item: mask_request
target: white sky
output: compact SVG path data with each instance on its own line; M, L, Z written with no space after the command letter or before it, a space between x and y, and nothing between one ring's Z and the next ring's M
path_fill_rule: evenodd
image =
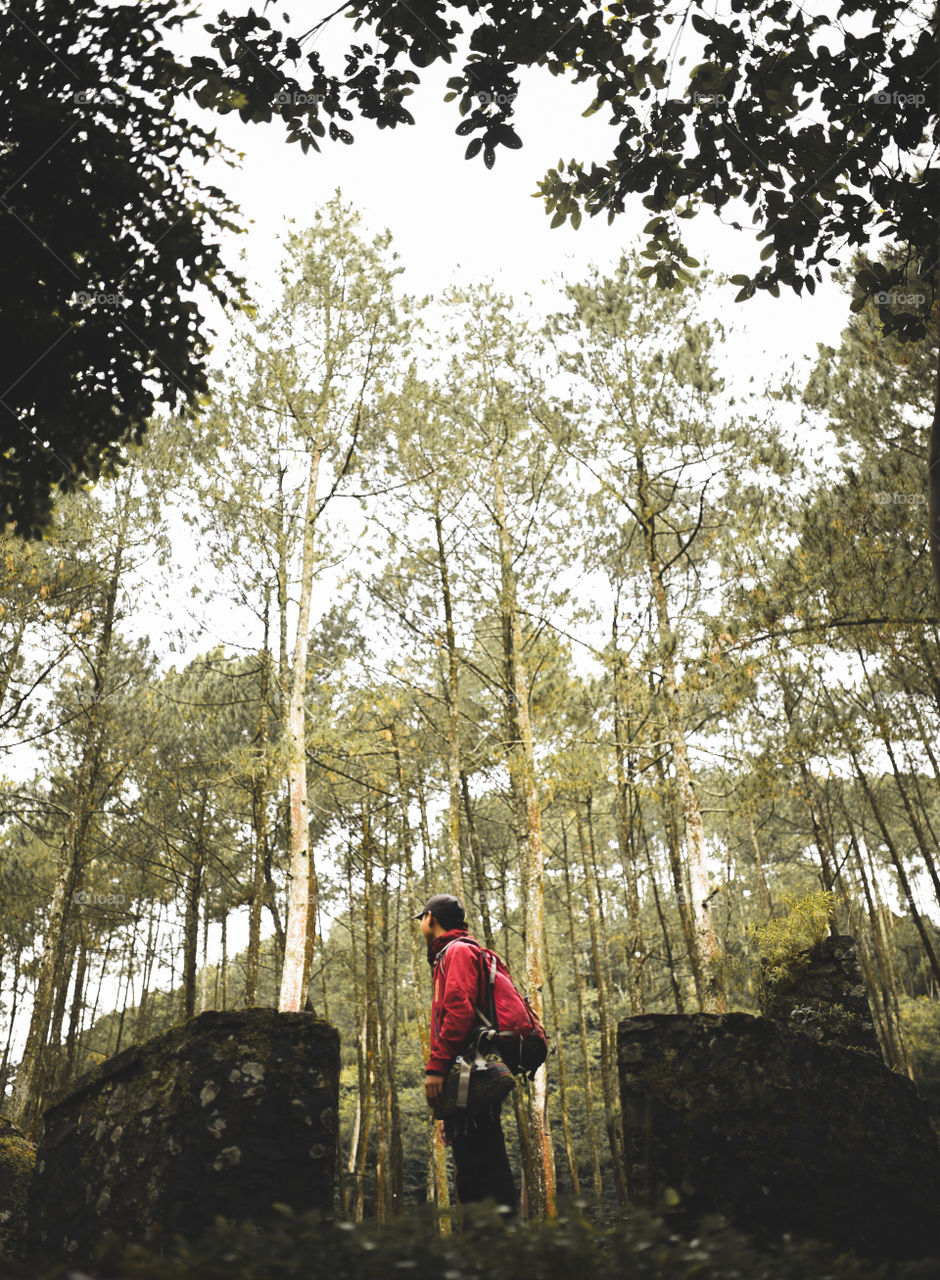
M541 199L532 197L540 178L561 159L606 160L617 138L603 112L586 119L581 116L591 99L589 87L572 85L541 71L524 73L513 125L524 142L521 151L498 150L495 168L487 171L480 156L469 162L463 158L467 140L453 133L460 120L456 102L444 104L445 81L454 70L442 64L421 73L425 83L408 104L418 124L380 132L372 122L354 121L349 126L357 140L350 146L323 140L320 155L286 143L281 122L244 126L235 113L210 120L224 141L245 156L238 170L215 169L213 179L239 203L250 223L249 235L230 238L230 261L244 248L246 273L262 297L275 296L280 234L288 217L300 224L339 187L373 231L389 227L405 268L404 286L418 294L439 294L448 284L491 278L508 293L542 293L542 281L580 279L589 263L612 267L652 216L639 198L610 226L604 216L551 230ZM721 321L747 330L735 345L742 365L752 372L778 369L800 354L814 355L817 341L834 343L847 320L847 300L842 290L826 283L812 296L760 297L735 306L735 288L728 286ZM709 210L683 224L688 249L704 265L731 275L755 269L760 252L753 233L726 227ZM339 50L351 36L351 25L339 16L330 26L330 46ZM297 34L309 27L320 6L296 3L289 8L304 16L290 25ZM748 227L751 212L744 204L732 216ZM194 51L199 37L194 23L184 48ZM222 4L202 4L203 15L216 13ZM275 25L284 6L269 9Z

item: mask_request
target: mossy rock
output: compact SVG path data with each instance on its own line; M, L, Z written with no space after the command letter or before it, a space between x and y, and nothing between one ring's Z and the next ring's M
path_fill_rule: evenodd
M218 1217L264 1222L282 1204L296 1211L332 1208L335 1175L339 1041L337 1030L311 1014L252 1009L237 1011L209 1011L142 1044L133 1046L90 1072L47 1110L29 1202L27 1244L30 1255L87 1269L126 1244L137 1241L162 1252L177 1236L192 1240Z
M0 1256L18 1254L22 1244L28 1195L36 1161L36 1149L9 1120L0 1116Z
M940 1151L923 1103L910 1079L890 1071L872 1055L845 1048L786 1023L736 1013L679 1015L651 1014L624 1019L617 1030L627 1174L633 1202L690 1222L717 1212L744 1230L772 1240L788 1233L803 1239L819 1239L885 1259L929 1257L940 1251Z

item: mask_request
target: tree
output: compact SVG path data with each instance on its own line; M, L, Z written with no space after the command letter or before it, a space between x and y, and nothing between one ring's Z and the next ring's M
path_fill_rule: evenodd
M198 425L217 425L221 449L204 463L205 489L221 527L222 558L229 566L251 558L247 582L266 599L273 584L279 608L281 706L290 835L289 903L280 1008L297 1011L306 999L315 933L316 897L311 872L306 743L312 593L316 574L333 551L320 519L380 427L377 405L393 380L394 363L405 335L402 303L394 296L398 268L387 231L369 243L360 232L358 215L336 195L306 231L290 233L282 276L283 298L244 338L247 369L232 365ZM291 580L297 589L292 646L287 639Z
M562 365L573 374L591 406L571 450L591 472L599 488L590 501L592 520L584 535L587 568L606 576L615 597L612 652L615 734L622 744L624 732L623 682L627 656L620 648L619 612L648 618L644 663L650 672L660 735L668 753L682 810L694 945L691 954L701 1006L709 1012L724 1011L718 976L719 948L712 918L714 893L707 867L705 830L689 747L690 733L680 687L685 648L700 625L688 604L707 605L707 594L698 581L698 563L721 537L723 493L737 424L723 421L722 388L712 352L717 333L695 318L695 291L678 296L654 290L641 281L637 258L623 257L613 278L598 278L567 288L571 312L555 318Z
M100 608L101 616L94 643L83 655L88 668L88 686L82 709L85 721L78 763L69 798L67 823L62 834L47 925L44 934L41 961L27 1039L17 1075L13 1101L14 1115L31 1124L35 1119L40 1098L49 1081L44 1076L43 1051L53 1013L53 1001L57 984L61 990L61 969L68 939L67 927L73 896L80 882L88 830L100 798L96 793L100 783L104 731L110 687L116 606L127 557L130 498L127 492L118 496L117 521L110 562L105 571Z
M220 152L214 135L177 114L184 69L166 46L165 35L183 22L176 0L114 5L91 0L13 0L0 15L0 221L5 249L0 264L0 345L5 357L0 391L0 526L14 521L19 531L32 537L48 526L54 494L112 472L125 461L125 445L139 441L159 399L172 404L191 402L206 389L207 334L193 289L202 285L223 303L240 282L223 267L216 233L233 228L231 204L218 188L196 181L190 170Z

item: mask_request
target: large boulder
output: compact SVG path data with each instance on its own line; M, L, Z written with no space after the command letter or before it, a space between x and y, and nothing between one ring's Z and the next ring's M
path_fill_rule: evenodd
M736 1014L650 1015L627 1018L618 1025L618 1048L627 1173L631 1199L658 1212L674 1212L691 1221L718 1211L738 1226L763 1237L790 1234L827 1241L878 1257L910 1258L940 1254L940 1152L923 1103L910 1080L888 1070L872 1056L835 1046L766 1018Z
M274 1204L286 1205L297 1211L332 1208L337 1132L339 1037L335 1029L312 1014L253 1009L229 1012L209 1011L143 1044L129 1048L83 1077L76 1086L47 1109L29 1204L27 1244L32 1255L82 1265L136 1240L161 1250L178 1235L193 1240L218 1217L261 1222L275 1214Z
M22 1242L28 1193L36 1161L36 1149L9 1120L0 1115L0 1256L18 1252Z

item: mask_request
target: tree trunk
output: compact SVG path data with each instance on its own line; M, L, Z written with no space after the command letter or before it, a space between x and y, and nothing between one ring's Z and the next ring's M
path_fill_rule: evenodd
M116 1055L120 1050L122 1042L127 1010L129 1006L133 1004L134 940L134 933L127 933L125 940L124 955L122 965L122 973L124 977L124 986L123 993L120 997L120 1010L117 1027L116 1041L111 1054Z
M447 718L447 768L448 772L447 859L453 893L463 901L464 895L460 835L461 779L461 761L459 727L459 674L448 567L443 534L443 523L438 509L435 504L434 518L445 627L445 639L447 655L447 673L443 681Z
M902 1025L898 996L898 984L889 942L884 932L876 882L873 891L859 844L848 814L844 809L850 832L850 845L862 885L870 922L874 951L880 973L882 990L889 1065L903 1071L913 1080L913 1076Z
M935 388L935 403L929 438L928 467L928 526L930 551L938 606L940 606L940 351L938 351L938 364ZM940 61L940 5L934 15L935 52L938 56L934 63L935 69ZM940 111L940 72L935 71L935 92L934 111ZM934 273L935 290L940 279L940 271L935 266Z
M357 1039L357 1062L358 1084L356 1113L348 1161L348 1172L353 1181L352 1193L347 1204L347 1213L351 1211L355 1221L362 1221L364 1206L364 1182L371 1111L371 1081L369 1073L367 1050L368 1030L368 1010L361 977L359 961L364 949L361 943L357 922L362 919L363 912L350 913L350 949L354 1008L360 1020L360 1029ZM352 852L348 851L347 876L347 899L352 902L362 895L354 896L353 885Z
M638 817L656 910L663 939L664 950L676 1011L680 1014L684 1013L684 1004L681 992L681 988L676 970L668 927L662 907L656 874L644 825L638 807Z
M672 782L667 775L661 756L656 763L661 786L663 819L669 865L683 937L689 959L697 1002L703 1008L705 999L700 956L696 943L694 925L681 859L678 825Z
M19 982L21 971L21 952L15 951L13 959L13 966L12 1002L9 1012L8 1028L0 1070L0 1101L6 1098L6 1088L8 1079L11 1047L20 995Z
M756 831L753 811L749 805L747 811L748 832L752 851L754 856L759 900L765 921L771 919L773 915L773 903L765 876L761 854Z
M158 905L156 920L152 912L148 916L147 942L141 981L141 991L134 1031L135 1040L140 1043L145 1039L149 1022L150 996L150 986L155 956L154 936L159 934L160 905Z
M559 1098L566 1155L573 1196L580 1197L580 1181L571 1132L568 1102L568 1085L564 1044L560 1018L554 983L553 965L546 932L543 943L546 981L550 999L552 1022L558 1057Z
M916 814L902 776L887 729L887 718L880 695L869 674L860 645L855 647L877 712L877 728L888 755L899 794L930 878L938 904L940 906L940 877L931 852L936 843L928 840L923 827Z
M489 949L495 949L495 943L487 897L485 870L482 855L477 838L467 777L465 772L461 770L460 783L466 821L467 839L471 864L473 868L485 944Z
M297 1012L303 1007L309 983L315 930L316 908L310 872L309 825L307 789L305 694L310 624L310 610L314 572L314 527L317 513L316 494L323 443L323 429L321 421L310 459L305 508L300 598L286 726L288 749L287 771L290 802L290 876L284 962L278 1007L281 1012Z
M269 859L267 818L268 764L268 704L270 693L270 659L269 648L270 604L270 586L265 591L263 644L260 656L261 666L258 722L255 735L251 799L253 842L252 880L249 903L248 942L247 946L243 1003L247 1007L253 1006L258 998L261 944L261 918L265 895L265 868Z
M202 897L205 865L205 818L208 799L204 790L200 797L200 808L197 824L196 842L186 884L182 983L183 989L184 1018L194 1017L196 1010L196 991L200 901Z
M110 958L114 940L114 932L110 929L105 942L105 949L97 984L94 1003L91 1010L89 1020L89 1028L93 1028L96 1023L98 1009L100 1002L102 987L106 978L108 962ZM171 952L171 991L175 986L175 975L172 969L172 950Z
M199 1009L200 1013L205 1011L208 1007L208 977L209 971L208 948L210 925L210 911L208 873L208 869L204 866L202 891L205 901L202 925L202 962L199 974L200 982Z
M496 440L492 436L490 454L501 583L500 597L507 676L507 691L513 732L508 763L516 794L523 798L525 811L523 846L525 886L526 977L529 995L537 1014L542 1017L543 859L541 819L536 783L533 739L529 711L528 678L518 608L511 539L507 523L503 480ZM529 1188L530 1210L540 1217L555 1217L556 1207L554 1160L547 1112L548 1100L546 1071L538 1071L528 1090L534 1170L538 1185Z
M362 905L364 925L366 1024L366 1072L374 1090L374 1109L377 1141L375 1168L376 1185L375 1215L379 1222L386 1222L389 1217L388 1193L389 1188L388 1087L380 1041L380 1001L377 959L378 946L376 937L374 891L372 872L372 845L368 810L363 804L363 840L362 845L365 887Z
M675 637L670 620L664 570L657 545L656 516L648 500L645 468L641 456L637 459L638 495L646 544L647 566L658 626L659 656L662 668L662 691L667 731L672 751L672 761L685 822L685 845L692 898L691 913L702 987L701 1004L705 1012L725 1012L725 1001L718 982L719 949L714 929L706 857L704 828L682 723L678 697L675 661Z
M625 714L623 703L622 656L618 650L620 593L618 584L612 622L612 646L615 656L615 669L613 674L614 706L614 735L616 787L617 839L626 892L628 942L626 946L631 1015L644 1012L642 955L643 941L636 859L636 845L632 819L632 798L634 794L634 767L632 758L628 758L627 743L631 738L629 713Z
M605 1123L618 1202L622 1206L626 1201L626 1188L623 1169L623 1160L619 1138L619 1112L611 1062L610 1028L608 1022L605 978L602 967L597 918L598 913L592 867L589 860L583 823L576 805L576 816L591 948L592 965L596 989L601 1053L601 1070Z
M588 1045L589 1041L584 1003L583 982L578 957L577 935L567 853L566 832L562 827L563 853L563 868L565 888L565 899L568 923L569 942L571 949L571 971L573 979L579 1027L585 1103L585 1122L591 1156L595 1202L599 1205L603 1203L603 1187L600 1166L600 1159L594 1119L593 1086Z
M920 937L923 948L935 980L940 984L940 966L916 903L904 866L885 823L871 787L861 768L858 758L853 749L849 746L849 753L857 776L868 801L894 865L913 921Z
M61 1086L64 1057L62 1042L62 1028L75 959L74 942L74 924L70 924L66 932L68 942L63 959L61 971L57 974L55 996L48 1035L46 1052L50 1063L45 1073L50 1091L58 1090Z
M409 972L413 1001L415 1020L420 1047L422 1072L418 1087L423 1087L424 1076L423 1069L430 1055L430 1045L427 1003L422 1001L422 984L419 980L419 967L425 963L426 952L421 935L416 927L412 932L409 950ZM428 1112L428 1201L435 1201L440 1211L451 1207L447 1174L446 1150L438 1136L436 1122ZM416 901L416 889L414 881L411 833L407 818L407 808L403 806L402 825L404 845L403 855L409 903ZM443 1216L439 1221L442 1235L450 1232L450 1219Z

